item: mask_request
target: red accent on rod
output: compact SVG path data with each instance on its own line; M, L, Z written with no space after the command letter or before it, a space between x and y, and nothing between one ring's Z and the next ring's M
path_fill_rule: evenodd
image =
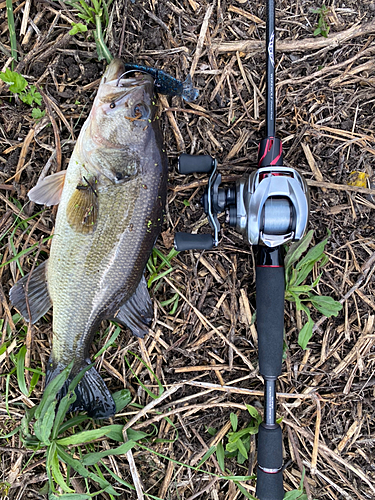
M255 267L268 268L282 268L285 266L279 265L258 265Z
M258 163L258 167L260 166L263 160L266 156L269 150L269 146L270 140L274 139L272 138L267 138L266 146L262 157L260 158ZM260 148L260 145L259 146Z
M279 155L273 160L272 161L270 164L273 165L277 165L277 163L282 154L282 144L280 140L280 148Z

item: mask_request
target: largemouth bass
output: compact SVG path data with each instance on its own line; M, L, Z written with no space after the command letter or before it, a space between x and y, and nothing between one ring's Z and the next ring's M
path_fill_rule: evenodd
M53 174L37 184L29 193L30 199L41 204L51 205L59 203L49 259L35 269L30 279L28 274L15 284L10 294L13 303L27 320L35 323L53 304L53 345L46 376L46 385L74 359L73 370L59 397L64 395L72 378L90 363L89 351L94 335L103 319L111 319L130 328L136 336L143 337L147 331L153 315L151 302L143 272L161 227L163 210L166 196L167 160L162 148L162 138L155 112L153 78L145 73L128 78L122 61L115 59L109 65L102 79L90 114L81 131L66 171ZM109 390L93 366L86 373L76 389L77 398L71 410L85 410L92 418L105 418L115 414L115 405ZM28 299L31 318L27 310L25 290L28 281Z

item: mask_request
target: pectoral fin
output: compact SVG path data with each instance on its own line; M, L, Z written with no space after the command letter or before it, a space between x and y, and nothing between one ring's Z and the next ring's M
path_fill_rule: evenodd
M19 280L10 290L10 298L12 303L20 312L26 321L30 321L26 300L26 285L28 284L28 300L31 317L31 321L33 324L37 321L49 310L52 305L48 290L46 276L46 270L47 260L33 270L29 283L28 282L30 274L30 273Z
M143 338L147 333L153 317L152 305L147 286L146 280L143 276L134 294L128 301L123 304L113 320L129 328L135 336Z
M68 202L67 211L67 219L71 227L79 233L89 233L94 229L98 214L98 196L95 187L95 178L91 183L83 184L79 184Z
M50 206L59 204L65 180L66 175L66 171L60 171L56 173L46 177L44 179L37 183L37 185L29 191L28 195L30 200L36 203L45 205Z

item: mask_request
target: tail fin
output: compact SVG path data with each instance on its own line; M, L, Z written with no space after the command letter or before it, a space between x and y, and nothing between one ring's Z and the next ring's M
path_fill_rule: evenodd
M84 375L82 379L78 384L75 390L76 400L71 406L69 411L83 410L87 412L88 416L94 419L101 419L108 418L114 415L116 411L116 406L111 394L104 381L94 367L91 367ZM49 361L46 376L46 386L66 367L55 361L51 355ZM74 367L66 382L58 394L59 399L65 396L68 390L69 385L74 378L85 366L81 366L78 370ZM90 364L90 360L86 360L86 364Z

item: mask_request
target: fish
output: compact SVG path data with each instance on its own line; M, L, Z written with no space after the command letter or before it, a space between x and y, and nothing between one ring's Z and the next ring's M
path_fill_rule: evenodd
M173 96L180 96L187 102L191 102L197 99L199 95L199 89L194 88L190 73L187 77L184 82L181 81L173 77L164 71L153 67L129 63L125 63L125 70L130 72L133 71L138 71L150 74L154 79L154 84L155 88L158 93Z
M153 317L153 309L144 274L145 266L161 228L166 197L168 164L157 114L152 75L138 73L128 78L122 60L114 59L108 66L102 78L89 116L81 129L67 169L44 178L28 194L30 199L38 204L59 205L49 258L15 284L10 291L11 301L27 321L36 322L53 306L52 349L46 372L46 386L73 361L73 367L67 381L59 394L60 399L66 394L68 386L75 376L91 363L89 352L94 336L103 320L112 320L128 328L138 337L145 337ZM103 379L92 365L86 372L75 390L76 400L69 410L83 410L94 419L107 418L115 414L115 403ZM26 296L26 287L30 312L29 318Z

